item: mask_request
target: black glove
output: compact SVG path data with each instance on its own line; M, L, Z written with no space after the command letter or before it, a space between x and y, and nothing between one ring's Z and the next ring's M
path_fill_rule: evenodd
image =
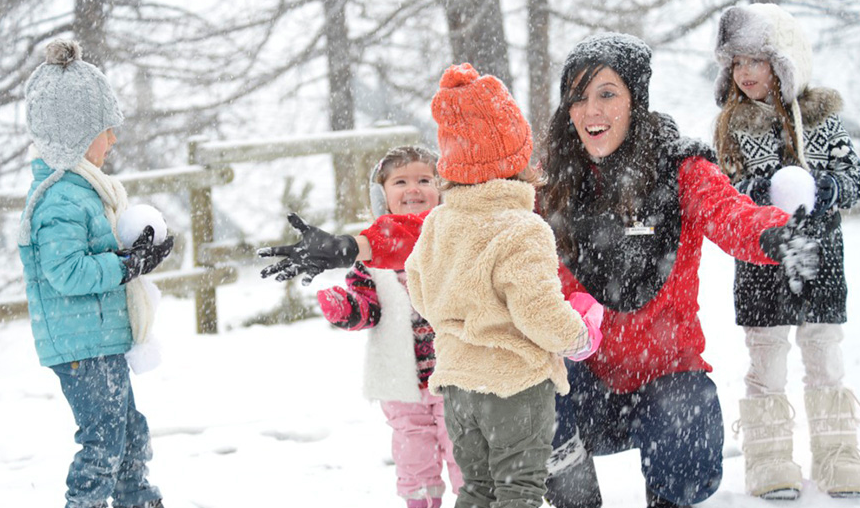
M297 243L291 245L261 248L257 252L259 257L281 256L285 258L280 261L268 266L261 271L261 276L265 278L277 274L276 281L282 281L291 279L300 273L305 273L301 284L308 285L316 275L333 268L345 268L353 265L360 251L356 239L349 235L333 235L316 227L309 225L295 213L289 213L288 218L291 225L302 234L302 239Z
M158 245L154 245L154 229L150 226L146 226L131 248L116 251L117 256L119 256L126 269L126 273L121 282L124 284L137 277L151 272L168 256L172 249L174 244L174 240L173 236L168 236L165 241Z
M770 179L758 176L742 180L734 185L739 192L747 195L758 205L763 206L772 205L771 200L769 195L771 183Z
M767 229L761 235L759 240L761 248L767 256L783 265L791 291L798 295L802 292L804 282L815 279L818 273L820 259L819 254L820 244L815 240L804 235L803 228L806 221L806 212L804 206L800 206L786 225Z
M824 173L816 178L816 185L815 206L812 212L812 216L820 216L825 214L836 205L838 198L838 184L835 178L831 174Z

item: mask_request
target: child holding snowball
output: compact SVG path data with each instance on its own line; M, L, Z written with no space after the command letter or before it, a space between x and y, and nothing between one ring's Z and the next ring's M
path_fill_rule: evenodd
M453 458L451 444L444 422L443 402L441 397L429 393L427 386L435 364L433 343L434 333L428 322L412 308L407 291L404 271L367 268L359 261L346 276L347 290L337 286L318 292L318 300L325 317L334 325L347 330L371 329L365 358L364 391L368 399L381 401L382 409L393 431L392 454L396 466L398 494L405 499L408 508L439 508L445 488L441 475L443 459L446 463L452 488L456 494L462 484L460 470ZM417 214L434 208L440 200L436 171L437 155L419 146L402 146L389 150L372 171L370 187L372 211L376 217L389 214Z
M148 483L146 462L151 458L150 435L145 417L136 408L125 355L136 341L144 340L152 323L153 305L138 277L151 271L169 254L174 242L170 236L158 245L154 240L155 229L148 225L131 244L121 250L117 240L118 219L127 206L127 196L121 184L100 169L116 138L113 130L124 120L116 98L105 76L97 68L81 60L81 49L76 42L57 40L48 44L46 61L33 72L25 87L27 125L33 141L30 151L34 178L22 217L18 243L24 271L31 324L40 363L54 370L77 424L76 442L82 446L75 456L67 477L66 508L101 508L112 498L114 508L162 508L160 490Z
M835 90L809 87L812 57L810 46L795 19L776 4L757 4L729 8L721 18L716 54L721 70L716 82L716 101L723 108L717 120L715 143L723 172L759 205L775 204L785 190L773 177L782 167L797 166L808 172L815 183L814 202L805 226L820 242L822 263L817 278L796 292L786 282L783 265L755 265L736 260L735 296L736 322L744 328L752 362L746 377L746 398L740 401L740 425L744 432L746 490L752 495L770 499L795 499L800 492L802 475L800 466L792 461L792 409L786 396L788 336L793 325L805 368L805 405L809 420L813 460L811 476L821 490L835 497L860 495L860 458L854 421L855 395L841 383L844 373L840 347L843 334L841 324L846 321L846 290L840 210L855 205L860 187L860 162L838 115L843 103Z

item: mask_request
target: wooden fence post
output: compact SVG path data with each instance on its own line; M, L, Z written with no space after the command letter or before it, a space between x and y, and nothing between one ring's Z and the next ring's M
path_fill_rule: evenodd
M211 187L190 190L191 226L193 262L193 266L205 266L200 261L200 251L202 246L214 240L214 216ZM195 299L197 333L204 334L214 334L218 333L217 322L216 288L212 287L195 290ZM192 137L188 143L188 165L199 164L197 150L199 144L205 143L208 139L201 137Z

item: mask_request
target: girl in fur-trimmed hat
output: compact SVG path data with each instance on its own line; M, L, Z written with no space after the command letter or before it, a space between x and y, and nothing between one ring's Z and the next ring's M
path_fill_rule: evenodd
M365 356L363 391L367 399L379 401L392 431L392 453L397 475L397 493L405 499L407 508L440 508L445 487L441 474L444 461L447 467L452 489L456 494L462 484L460 470L453 457L452 446L446 430L442 397L428 393L428 380L434 370L436 360L433 344L435 333L427 321L413 309L406 287L407 280L404 270L367 268L362 262L356 262L346 276L347 288L336 286L317 292L317 298L324 317L335 326L347 330L369 330ZM418 146L401 146L390 149L372 171L370 186L371 207L374 216L413 214L431 210L440 203L440 193L436 171L437 155L428 149Z
M841 324L846 321L846 290L840 210L855 205L860 187L860 162L838 115L843 103L835 90L809 87L812 57L810 45L795 18L775 4L755 4L726 10L721 19L715 57L722 68L715 84L716 102L723 108L717 120L715 142L721 167L737 187L760 205L771 204L771 177L784 166L799 166L809 171L816 181L815 204L808 219L808 228L820 242L822 264L817 279L807 283L798 295L786 283L783 266L755 265L736 260L735 299L736 323L744 327L751 360L746 382L746 397L740 401L740 426L744 432L743 446L746 469L746 490L752 495L770 499L795 499L801 491L801 467L792 460L792 407L786 397L788 338L791 327L796 326L796 339L805 365L805 403L809 423L813 461L811 475L821 490L835 497L860 495L860 462L855 425L856 397L842 382L844 372L840 346L843 335Z
M145 339L154 317L154 303L139 277L154 269L172 251L173 237L155 245L153 228L148 225L134 244L120 251L117 232L118 218L128 205L126 191L119 181L100 170L116 139L113 129L124 121L116 97L105 76L96 67L81 60L81 49L76 42L59 40L48 44L46 61L32 73L25 88L27 126L34 143L30 149L33 180L22 215L18 243L24 273L31 325L40 363L55 372L78 427L74 440L81 446L69 468L65 508L107 508L110 497L114 508L163 508L160 490L148 482L146 465L152 455L147 419L137 410L125 354Z

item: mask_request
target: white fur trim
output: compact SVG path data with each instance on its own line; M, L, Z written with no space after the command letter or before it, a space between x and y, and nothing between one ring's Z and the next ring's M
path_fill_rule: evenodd
M412 402L420 402L421 398L414 344L414 335L411 318L412 308L408 294L394 271L390 270L369 269L375 284L381 310L380 320L375 328L370 330L366 348L364 371L364 396L372 400Z

